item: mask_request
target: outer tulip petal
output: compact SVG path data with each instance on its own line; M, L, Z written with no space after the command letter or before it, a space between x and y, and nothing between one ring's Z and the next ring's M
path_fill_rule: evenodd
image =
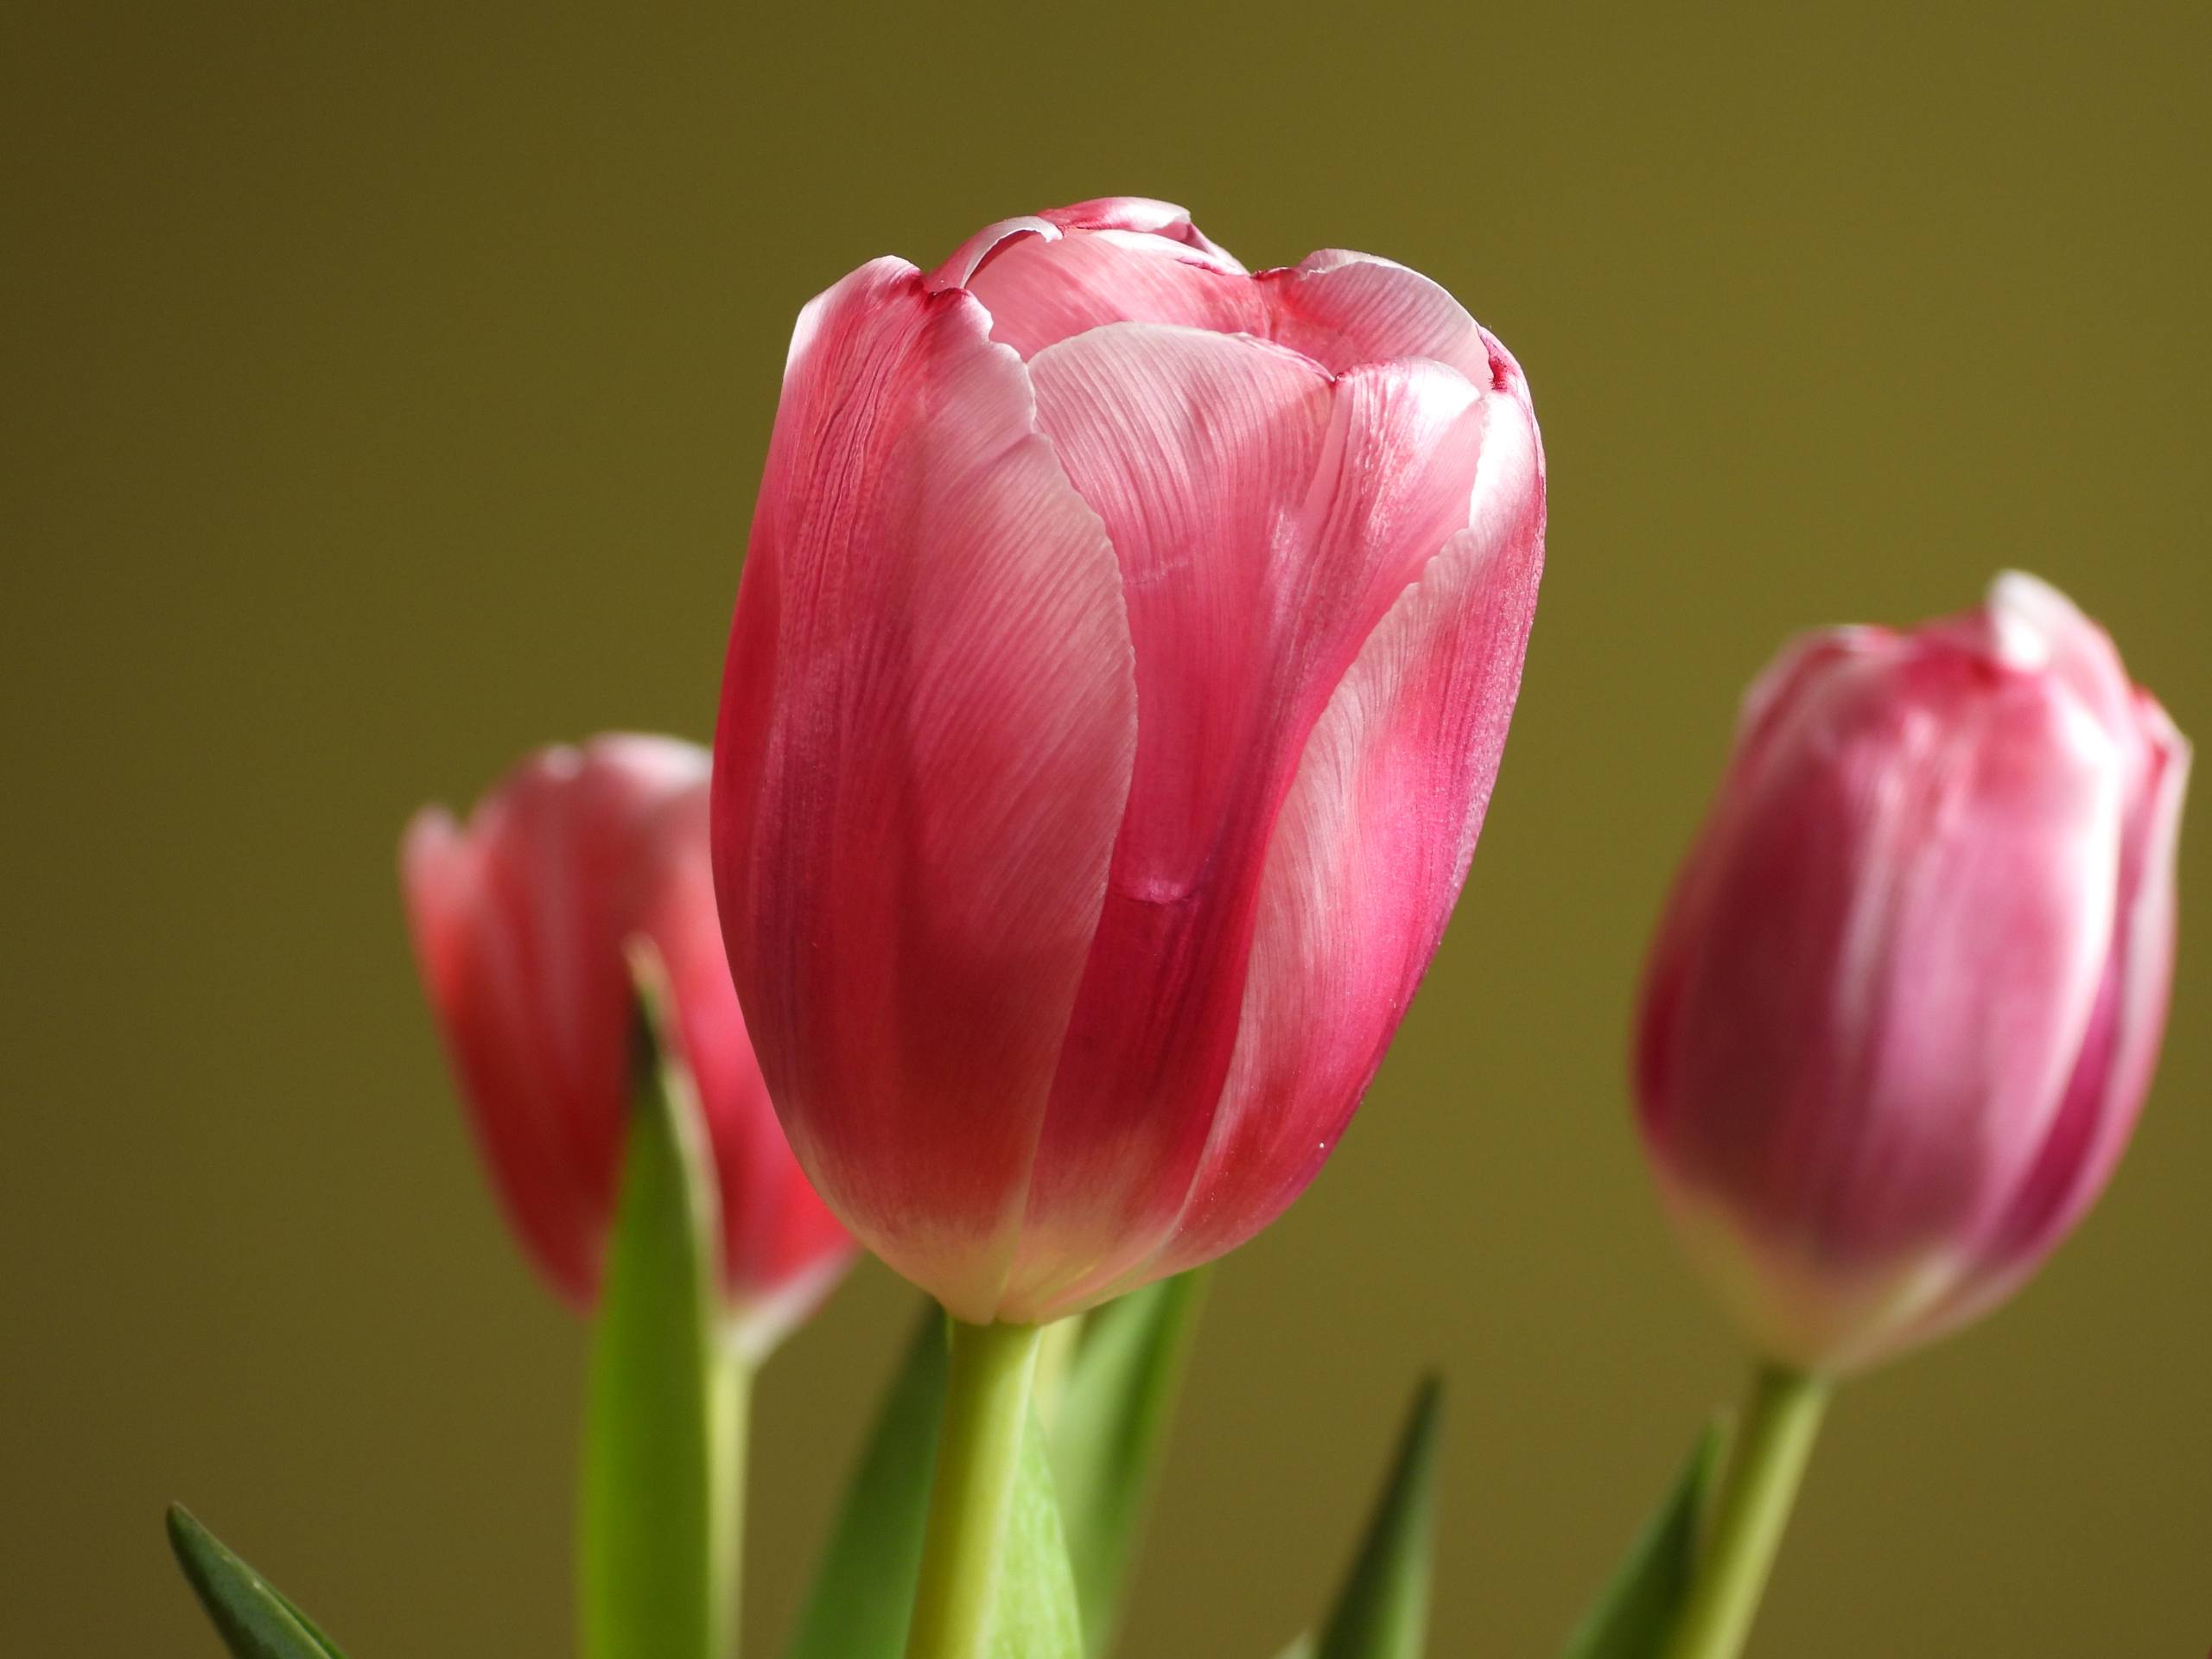
M1427 277L1389 260L1340 250L1325 250L1312 255L1296 267L1262 273L1257 281L1271 311L1267 333L1338 373L1367 364L1414 358L1428 359L1452 365L1474 385L1486 389L1505 385L1504 364L1494 360L1492 341L1451 294Z
M1334 384L1310 361L1261 340L1129 324L1096 331L1043 352L1032 365L1041 420L1081 493L1103 516L1122 562L1142 716L1134 776L1104 906L1038 1148L1020 1262L1001 1306L1004 1318L1031 1319L1076 1305L1157 1249L1187 1196L1234 1049L1265 849L1310 732L1355 657L1395 601L1466 518L1483 439L1484 406L1464 378L1431 364L1365 370Z
M497 931L483 926L477 901L481 881L480 854L443 809L427 808L415 817L403 841L402 880L419 966L441 1023L450 1065L461 1080L474 1138L507 1218L542 1272L575 1306L588 1306L596 1288L597 1261L588 1243L598 1228L596 1200L563 1126L533 1106L540 1080L518 1071L510 1033L521 1010L518 988L493 988L484 979L485 969L514 972L510 953L492 954Z
M406 838L402 868L423 963L486 1160L510 1217L548 1277L580 1306L594 1295L620 1139L630 1043L629 999L619 943L639 900L640 778L659 791L703 781L704 754L674 741L617 736L531 756L473 817L465 837L442 812L419 816Z
M2190 761L2190 747L2155 702L2130 690L2124 716L2140 728L2151 760L2143 792L2131 805L2120 866L2120 888L2114 944L2081 1058L2036 1164L2016 1199L1974 1251L1975 1272L1954 1295L1929 1312L1917 1336L1931 1337L1974 1319L2012 1294L2069 1233L2106 1186L2128 1144L2148 1090L2165 1027L2175 946L2177 900L2175 875L2182 811Z
M799 1161L862 1240L964 1319L991 1317L1057 1053L1094 931L1135 742L1129 641L1118 570L1097 516L1077 497L1035 425L1032 395L1018 359L987 339L987 315L963 292L930 293L912 266L880 259L809 306L796 336L738 603L716 747L715 874L734 976L765 1072Z
M1842 1284L1878 1285L1904 1263L1912 1284L1883 1292L1888 1322L1907 1322L1946 1293L1948 1243L1986 1225L2026 1174L2089 1024L2112 924L2111 898L2082 903L2074 872L2116 862L2121 805L2109 742L2070 695L2025 675L1990 689L1989 664L1946 652L1913 664L1916 689L1902 698L1885 668L1847 667L1814 712L1821 742L1776 742L1765 766L1731 774L1723 810L1688 875L1655 966L1644 1039L1646 1132L1681 1197L1728 1193L1737 1224L1759 1235L1765 1255ZM1776 1351L1806 1339L1803 1330L1768 1335ZM1783 1354L1824 1363L1837 1355Z
M1269 1224L1313 1178L1351 1119L1434 953L1467 873L1502 757L1536 604L1542 556L1543 505L1530 426L1518 442L1524 464L1503 467L1497 509L1452 540L1394 607L1336 692L1308 747L1270 848L1234 1062L1198 1176L1166 1252L1144 1268L1144 1278L1164 1276L1224 1255ZM1493 424L1485 463L1510 448L1501 420Z

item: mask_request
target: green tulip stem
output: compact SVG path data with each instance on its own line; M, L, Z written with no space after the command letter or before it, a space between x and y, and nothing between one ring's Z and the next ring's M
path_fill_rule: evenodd
M714 1344L709 1406L711 1465L709 1472L709 1520L712 1602L710 1616L715 1652L724 1659L735 1659L740 1644L745 1499L753 1366L749 1357L731 1341Z
M1691 1590L1665 1653L1665 1659L1736 1659L1747 1638L1813 1448L1831 1389L1827 1379L1764 1363L1756 1372L1752 1392L1735 1437L1735 1450Z
M950 1325L950 1359L944 1414L925 1529L918 1589L906 1652L907 1659L988 1659L995 1602L1041 1337L1040 1326L1002 1325L974 1325L954 1320Z

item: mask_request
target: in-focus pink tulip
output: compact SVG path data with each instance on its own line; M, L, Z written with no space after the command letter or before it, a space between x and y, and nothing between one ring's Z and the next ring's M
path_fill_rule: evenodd
M1167 204L1121 198L992 225L931 273L891 257L865 264L804 308L796 331L737 604L716 747L715 862L733 969L785 1128L816 1183L865 1243L965 1320L1043 1321L1217 1255L1265 1226L1310 1181L1342 1133L1436 946L1472 855L1518 686L1542 560L1543 467L1526 384L1510 354L1436 283L1391 263L1337 251L1252 276Z
M1936 1336L1986 1311L2019 1286L2078 1220L2112 1174L2145 1095L2163 1030L2174 943L2176 842L2190 751L2155 701L2132 685L2108 638L2046 583L2007 574L1980 610L1906 634L1862 627L1816 634L1792 646L1752 689L1719 800L1681 875L1648 970L1637 1066L1642 1128L1672 1214L1754 1340L1769 1357L1813 1370L1848 1370Z
M728 975L715 909L708 839L709 755L671 738L620 735L535 753L519 764L483 799L464 827L438 807L419 812L404 836L401 872L418 960L480 1147L511 1219L546 1277L577 1306L594 1300L615 1198L630 1102L635 1007L626 946L640 938L656 948L668 975L677 1042L695 1084L712 1149L721 1205L723 1287L733 1340L761 1355L825 1295L851 1258L851 1242L804 1179L775 1122Z

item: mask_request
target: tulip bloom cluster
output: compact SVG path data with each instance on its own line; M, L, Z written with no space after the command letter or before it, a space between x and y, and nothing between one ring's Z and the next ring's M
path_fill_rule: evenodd
M864 265L805 308L794 339L735 613L716 746L714 850L731 964L776 1104L803 1165L864 1243L968 1322L1051 1320L1218 1255L1267 1224L1308 1183L1338 1141L1426 968L1467 870L1503 746L1536 599L1544 522L1541 454L1526 384L1512 357L1438 285L1395 264L1333 251L1255 276L1164 203L1112 199L989 226L931 273L891 257Z
M988 226L934 270L878 258L806 306L794 337L732 625L714 755L666 738L607 737L527 757L461 822L427 809L406 832L402 875L422 976L493 1179L530 1255L594 1325L579 1548L583 1659L732 1659L750 1373L829 1288L861 1242L934 1300L895 1379L786 1651L794 1659L1105 1659L1202 1274L1295 1199L1339 1141L1436 950L1474 854L1518 693L1544 556L1546 470L1528 385L1512 357L1437 283L1390 262L1337 251L1253 275L1166 204L1114 198ZM2044 582L2005 575L1980 609L1911 631L1833 629L1793 645L1750 691L1732 758L1652 947L1634 1053L1639 1126L1667 1206L1757 1351L1757 1381L1719 1482L1704 1451L1568 1648L1571 1654L1736 1659L1836 1378L1956 1328L2010 1295L2077 1224L2113 1173L2148 1090L2166 1015L2187 745L2099 629ZM1424 1631L1436 1395L1424 1389L1335 1611L1291 1653L1409 1659ZM175 1548L238 1659L336 1659L306 1618L180 1513ZM1052 1321L1058 1411L1035 1406Z

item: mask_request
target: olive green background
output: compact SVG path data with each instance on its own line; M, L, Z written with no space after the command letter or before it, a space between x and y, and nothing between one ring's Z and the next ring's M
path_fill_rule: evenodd
M1267 1656L1326 1599L1409 1386L1433 1363L1452 1382L1434 1653L1547 1655L1739 1367L1656 1215L1624 1106L1624 1033L1644 934L1718 767L1739 686L1796 627L1956 610L2003 564L2050 575L2103 619L2184 728L2212 733L2206 451L2212 26L2202 7L1762 7L1203 5L501 9L411 4L11 9L0 42L0 548L4 550L6 1137L0 1143L0 1651L213 1654L163 1553L161 1506L183 1497L366 1659L563 1652L582 1332L525 1271L484 1192L414 982L393 891L394 839L418 801L465 802L526 745L618 726L707 734L739 556L792 314L808 296L880 251L933 262L986 219L1104 192L1172 197L1255 268L1335 244L1390 254L1443 280L1515 348L1534 383L1552 468L1550 566L1520 715L1466 899L1354 1133L1309 1196L1218 1275L1129 1632L1132 1656ZM2139 1138L2107 1203L2031 1292L1983 1327L1850 1389L1833 1416L1758 1640L1767 1656L2201 1655L2212 1639L2212 823L2190 834L2174 1033ZM754 1654L770 1654L905 1320L908 1292L871 1265L774 1363L760 1390L748 1611Z

